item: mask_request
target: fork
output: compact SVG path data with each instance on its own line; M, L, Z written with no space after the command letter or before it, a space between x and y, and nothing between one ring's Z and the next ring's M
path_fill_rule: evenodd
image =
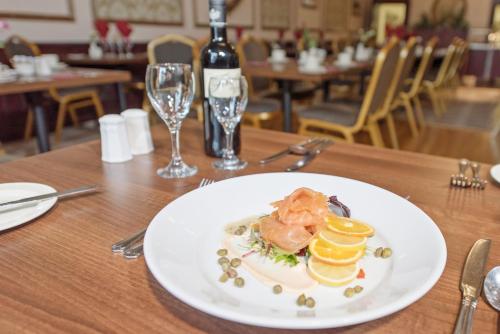
M129 237L118 242L112 245L112 252L122 252L125 258L132 259L139 257L143 252L143 243L136 244L140 239L144 237L147 228L145 228L135 233ZM215 182L215 180L203 178L200 183L198 187L199 188L209 185Z
M473 173L472 184L471 183L472 188L477 189L484 190L487 183L487 181L480 178L480 166L477 162L473 162L472 164L471 162L471 168Z

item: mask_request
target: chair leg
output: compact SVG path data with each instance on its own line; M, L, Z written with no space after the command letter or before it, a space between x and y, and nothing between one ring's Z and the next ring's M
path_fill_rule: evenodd
M433 106L433 110L436 116L439 117L442 115L441 110L441 106L439 102L434 88L430 86L428 86L427 89L428 94L430 99Z
M413 98L413 102L414 102L417 119L420 126L420 129L423 129L425 126L425 118L423 112L422 106L419 98L418 95Z
M64 124L67 108L67 103L62 101L59 105L57 117L55 132L55 143L59 143L61 141L63 126L64 128Z
M93 92L91 96L95 109L97 117L99 118L103 116L104 116L104 110L100 99L96 92Z
M407 118L412 135L412 137L416 138L417 137L419 133L416 122L415 117L413 112L413 108L409 99L404 97L403 102L406 113Z
M376 147L385 147L379 126L377 122L372 122L366 126L373 144Z
M34 122L33 113L31 109L31 107L28 111L25 127L24 136L24 140L27 141L31 139L33 131L33 124Z
M346 142L351 143L355 143L354 137L352 133L348 133L347 132L343 133L343 134L346 140Z
M397 149L399 149L399 144L398 142L396 129L393 117L391 112L389 112L386 117L389 133L391 144L392 148Z
M440 106L440 110L442 116L443 115L446 113L447 109L447 107L445 99L446 98L441 95L437 94L437 100Z
M68 106L68 112L72 121L73 126L75 127L79 127L79 122L78 117L76 113L76 109L74 107L70 106Z

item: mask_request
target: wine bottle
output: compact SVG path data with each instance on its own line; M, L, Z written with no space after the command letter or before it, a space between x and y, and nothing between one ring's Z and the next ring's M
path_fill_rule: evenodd
M202 51L201 55L202 75L201 86L203 97L204 127L204 143L205 153L210 156L221 157L226 144L226 137L222 127L215 117L214 113L209 103L208 96L209 92L208 90L210 78L216 76L220 76L241 77L241 71L238 56L233 46L228 42L227 38L226 7L225 0L209 0L209 14L211 35L211 39L208 44ZM237 155L240 151L240 125L234 130L233 149Z

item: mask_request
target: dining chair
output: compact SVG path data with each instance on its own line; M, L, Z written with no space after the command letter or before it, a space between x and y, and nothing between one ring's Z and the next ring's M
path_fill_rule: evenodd
M403 106L405 111L412 137L417 137L419 133L413 109L411 103L408 103L408 100L403 98L402 96L404 92L405 84L409 78L412 70L415 64L417 42L415 37L410 37L407 41L405 45L401 50L396 71L396 76L393 89L394 100L391 105L387 116L388 125L391 142L393 148L399 148L396 131L392 115L392 111L394 111Z
M176 34L168 34L154 39L149 42L147 46L148 64L167 63L181 63L190 64L197 79L201 77L200 72L200 44L195 40L185 36ZM200 93L200 89L199 80L196 80L196 94L191 108L196 111L197 118L200 123L203 119L203 114L202 101ZM146 91L144 91L144 95L142 108L147 111L148 111L151 116L153 109L149 102Z
M255 127L262 127L263 121L277 120L281 118L281 105L278 100L281 99L281 93L278 86L270 79L246 75L248 83L248 88L250 100L247 107L247 111L244 115L244 122ZM240 65L243 69L248 62L256 61L263 62L268 60L270 54L269 48L262 39L247 35L240 39L236 48L240 61ZM315 87L307 83L299 83L293 87L292 94L295 101L306 103L311 102L315 92ZM276 108L270 108L273 104Z
M58 90L54 88L50 88L48 92L51 98L58 102L58 109L55 133L55 142L60 143L66 115L68 112L74 126L79 126L77 114L77 110L84 108L93 106L96 112L98 118L104 115L104 110L100 99L97 90L93 89L66 89ZM4 45L4 52L12 66L12 58L17 55L31 56L35 57L41 55L39 47L34 43L18 35L13 35L7 39ZM33 116L32 112L28 112L24 136L25 140L31 139L33 130Z
M412 104L415 104L415 112L420 129L425 128L425 119L419 97L419 93L423 87L423 82L429 71L431 69L434 57L434 52L439 39L438 37L434 36L426 43L420 58L421 58L414 77L406 81L408 89L400 92L399 96L397 98L402 105L407 109L413 109Z
M449 75L449 70L450 72L452 62L456 55L457 51L457 45L455 40L447 48L447 50L442 62L434 79L432 80L424 80L423 84L420 90L420 93L426 93L431 101L435 115L439 117L443 115L446 111L446 107L443 99L442 92L444 88L446 83L446 79Z
M384 143L381 135L379 124L380 119L384 117L393 100L393 96L388 96L388 92L394 80L400 49L399 41L396 37L392 37L384 47L379 52L376 57L371 77L363 101L360 103L354 101L325 103L303 110L299 112L299 134L305 135L324 136L329 136L352 143L354 142L354 135L362 131L368 132L373 145L379 147L384 147Z

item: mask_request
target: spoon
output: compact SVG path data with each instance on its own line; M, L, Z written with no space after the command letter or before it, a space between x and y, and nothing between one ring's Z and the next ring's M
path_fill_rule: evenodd
M497 266L488 272L485 278L484 283L484 294L490 305L497 310L500 311L500 266Z

